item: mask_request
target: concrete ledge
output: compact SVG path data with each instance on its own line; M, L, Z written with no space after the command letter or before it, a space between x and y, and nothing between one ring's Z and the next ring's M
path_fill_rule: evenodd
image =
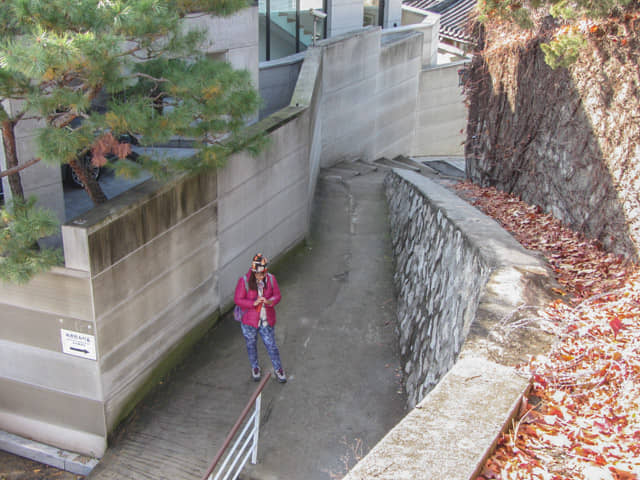
M414 172L395 170L391 173L424 196L433 216L445 220L446 227L464 238L464 245L490 269L480 292L459 292L471 298L477 298L477 309L465 336L458 358L436 386L421 399L413 410L395 427L351 470L344 480L369 479L428 479L469 480L475 477L494 448L500 433L508 427L529 387L530 380L518 374L515 367L531 355L547 351L554 339L542 330L535 320L537 310L554 298L550 288L556 285L553 276L540 255L525 249L493 220L438 184ZM412 221L417 222L421 212L412 212ZM434 245L424 245L419 247L426 251ZM459 255L454 250L448 254Z
M346 476L344 480L386 479L393 480L412 479L465 480L473 478L484 463L488 451L513 414L518 409L519 403L529 384L528 380L517 376L513 369L491 362L484 358L471 356L460 358L449 372L429 394L393 429L383 438L365 458Z
M97 459L66 451L12 434L0 430L0 450L1 450L45 464L79 475L87 476L98 463Z

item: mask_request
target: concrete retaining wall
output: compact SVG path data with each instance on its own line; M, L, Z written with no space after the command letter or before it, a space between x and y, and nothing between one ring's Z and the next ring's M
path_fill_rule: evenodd
M398 175L386 177L385 186L389 204L393 251L396 265L394 278L398 295L398 326L402 359L407 377L406 386L409 406L414 407L439 381L454 364L477 310L479 296L487 280L490 270L488 263L474 247L469 238L418 189Z
M475 478L500 433L512 417L529 385L529 380L517 374L514 365L527 360L527 356L547 350L551 339L531 320L525 328L515 326L524 318L535 317L535 312L551 299L552 274L540 258L527 251L496 223L439 185L413 172L395 170L386 180L396 267L395 280L398 292L398 324L410 403L416 407L375 446L365 458L354 467L344 480L406 478L464 480Z
M422 58L423 35L410 31L391 37L383 36L379 28L372 28L344 37L323 41L322 76L322 144L321 165L328 166L338 161L361 159L370 162L383 155L408 154L414 132L416 102Z
M81 242L89 247L81 265L77 256L68 255L76 261L75 268L87 267L90 275L102 397L107 431L111 430L130 408L131 395L142 387L149 373L180 339L211 315L218 303L217 284L217 188L215 175L203 175L164 186L151 182L144 183L113 202L96 208L63 228L66 250L78 252L72 245ZM120 207L113 213L109 213L115 207Z
M416 122L416 131L411 148L411 155L418 156L464 156L464 144L466 137L467 118L468 114L462 87L458 85L459 72L466 67L467 61L462 61L443 65L426 67L421 73L420 80Z
M46 274L38 275L26 287L3 284L0 294L2 320L0 327L0 424L4 430L72 450L83 444L85 451L100 452L105 448L106 427L103 412L99 369L95 361L81 359L61 353L61 333L63 329L95 336L91 286L88 274L57 268Z
M256 252L262 252L273 260L302 240L307 233L310 205L308 196L310 177L309 172L310 118L307 106L283 110L261 122L259 127L268 129L278 125L270 134L268 147L257 157L243 154L235 156L219 174L219 210L218 231L220 246L218 271L221 306L231 304L236 282L239 276L248 270L250 260Z

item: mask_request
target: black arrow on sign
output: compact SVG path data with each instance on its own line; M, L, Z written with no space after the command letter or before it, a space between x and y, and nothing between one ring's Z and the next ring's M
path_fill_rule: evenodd
M73 351L81 352L86 354L91 353L88 350L82 349L71 347L70 346L70 350L75 350Z

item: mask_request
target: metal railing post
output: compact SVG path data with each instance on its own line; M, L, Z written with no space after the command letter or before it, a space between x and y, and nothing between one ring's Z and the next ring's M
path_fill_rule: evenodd
M236 422L227 436L202 480L218 479L229 465L229 469L226 475L221 478L227 479L231 474L233 479L237 478L250 456L253 464L257 464L257 454L260 418L261 398L262 392L271 375L270 371L265 376L240 415ZM253 406L253 416L249 418L228 454L219 469L215 477L213 473L224 456L232 441L251 412ZM237 470L237 473L231 473Z
M253 439L252 457L251 460L252 464L257 464L258 448L258 444L260 421L261 399L262 393L257 398L255 404L255 417L254 421L255 423Z

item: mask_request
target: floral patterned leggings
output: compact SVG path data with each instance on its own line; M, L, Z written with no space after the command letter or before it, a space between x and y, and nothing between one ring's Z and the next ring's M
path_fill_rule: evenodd
M241 324L242 333L245 339L249 359L252 368L259 367L257 349L257 337L259 333L262 338L265 347L273 365L275 371L282 369L278 347L277 348L274 332L274 328L270 326L260 326L258 329L249 325Z

